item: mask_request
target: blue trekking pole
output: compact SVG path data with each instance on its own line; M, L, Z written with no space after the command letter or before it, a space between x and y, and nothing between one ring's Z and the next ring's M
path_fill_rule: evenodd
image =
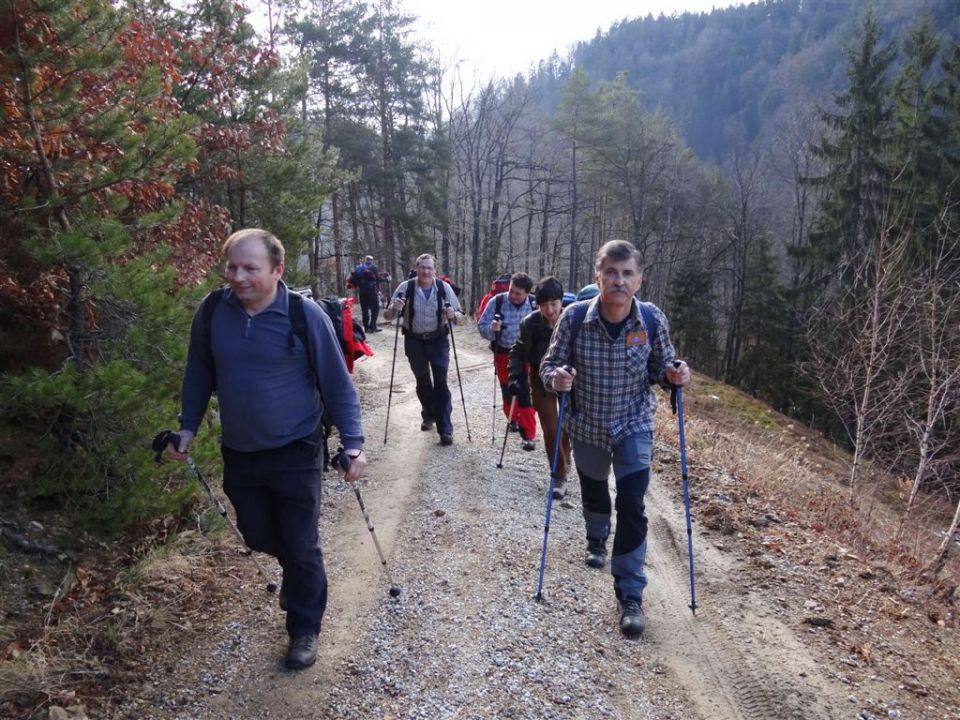
M542 593L548 537L553 500L553 493L556 475L558 468L559 450L562 433L562 427L567 393L559 393L559 410L553 452L550 481L547 494L547 500L545 522L537 590L535 598L539 603L543 601ZM567 365L564 369L569 372L570 368Z
M691 587L691 602L689 607L695 616L697 606L695 598L695 586L693 560L692 531L685 440L685 433L683 407L683 391L681 386L673 386L671 393L671 403L674 414L678 415L681 468L685 508L685 517L688 542L690 587ZM674 367L680 367L680 361L674 361Z

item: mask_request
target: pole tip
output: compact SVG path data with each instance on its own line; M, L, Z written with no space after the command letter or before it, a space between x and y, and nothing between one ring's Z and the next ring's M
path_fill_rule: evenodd
M401 593L401 589L398 586L394 585L389 588L389 595L394 598L398 597Z

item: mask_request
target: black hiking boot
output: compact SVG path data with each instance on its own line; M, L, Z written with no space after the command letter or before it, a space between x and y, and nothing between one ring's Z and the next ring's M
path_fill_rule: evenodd
M636 638L643 634L645 629L645 620L641 604L634 600L626 600L621 603L620 630L625 637L632 638Z
M279 595L278 600L281 611L287 611L288 607L286 592L283 584L281 584L279 591Z
M304 669L313 665L316 661L317 647L317 634L313 633L310 634L291 638L289 644L287 654L285 660L285 666L289 669Z
M443 446L449 446L453 444L453 436L448 434L440 434L440 444Z
M520 428L519 426L515 421L511 421L509 424L509 431L518 433L520 432Z
M421 431L428 431L432 429L434 425L434 420L423 420L420 427Z
M589 567L600 569L604 567L607 553L604 541L592 540L588 540L588 545L586 553L585 562Z
M523 440L522 445L522 449L525 451L531 451L535 450L535 440Z

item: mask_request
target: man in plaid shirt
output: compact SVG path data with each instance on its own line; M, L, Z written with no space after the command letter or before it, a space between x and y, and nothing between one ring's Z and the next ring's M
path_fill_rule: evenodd
M627 241L610 241L600 248L595 263L599 297L572 304L561 316L540 369L545 387L559 393L572 391L572 402L564 426L572 441L574 458L580 481L587 540L586 564L599 569L605 564L612 509L607 480L612 464L615 477L617 521L611 563L615 592L621 608L620 629L626 637L638 637L644 630L642 594L647 582L644 570L647 527L644 498L650 479L654 421L657 402L650 385L659 384L665 389L688 383L691 374L685 362L674 368L675 352L670 340L667 318L658 307L646 306L654 328L648 327L635 296L642 282L639 252ZM587 305L580 328L574 331L576 307Z

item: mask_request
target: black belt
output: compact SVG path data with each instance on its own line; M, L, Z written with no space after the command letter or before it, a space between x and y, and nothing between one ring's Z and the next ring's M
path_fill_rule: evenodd
M406 335L422 342L429 342L445 336L446 334L446 328L426 333L420 333L408 332Z

